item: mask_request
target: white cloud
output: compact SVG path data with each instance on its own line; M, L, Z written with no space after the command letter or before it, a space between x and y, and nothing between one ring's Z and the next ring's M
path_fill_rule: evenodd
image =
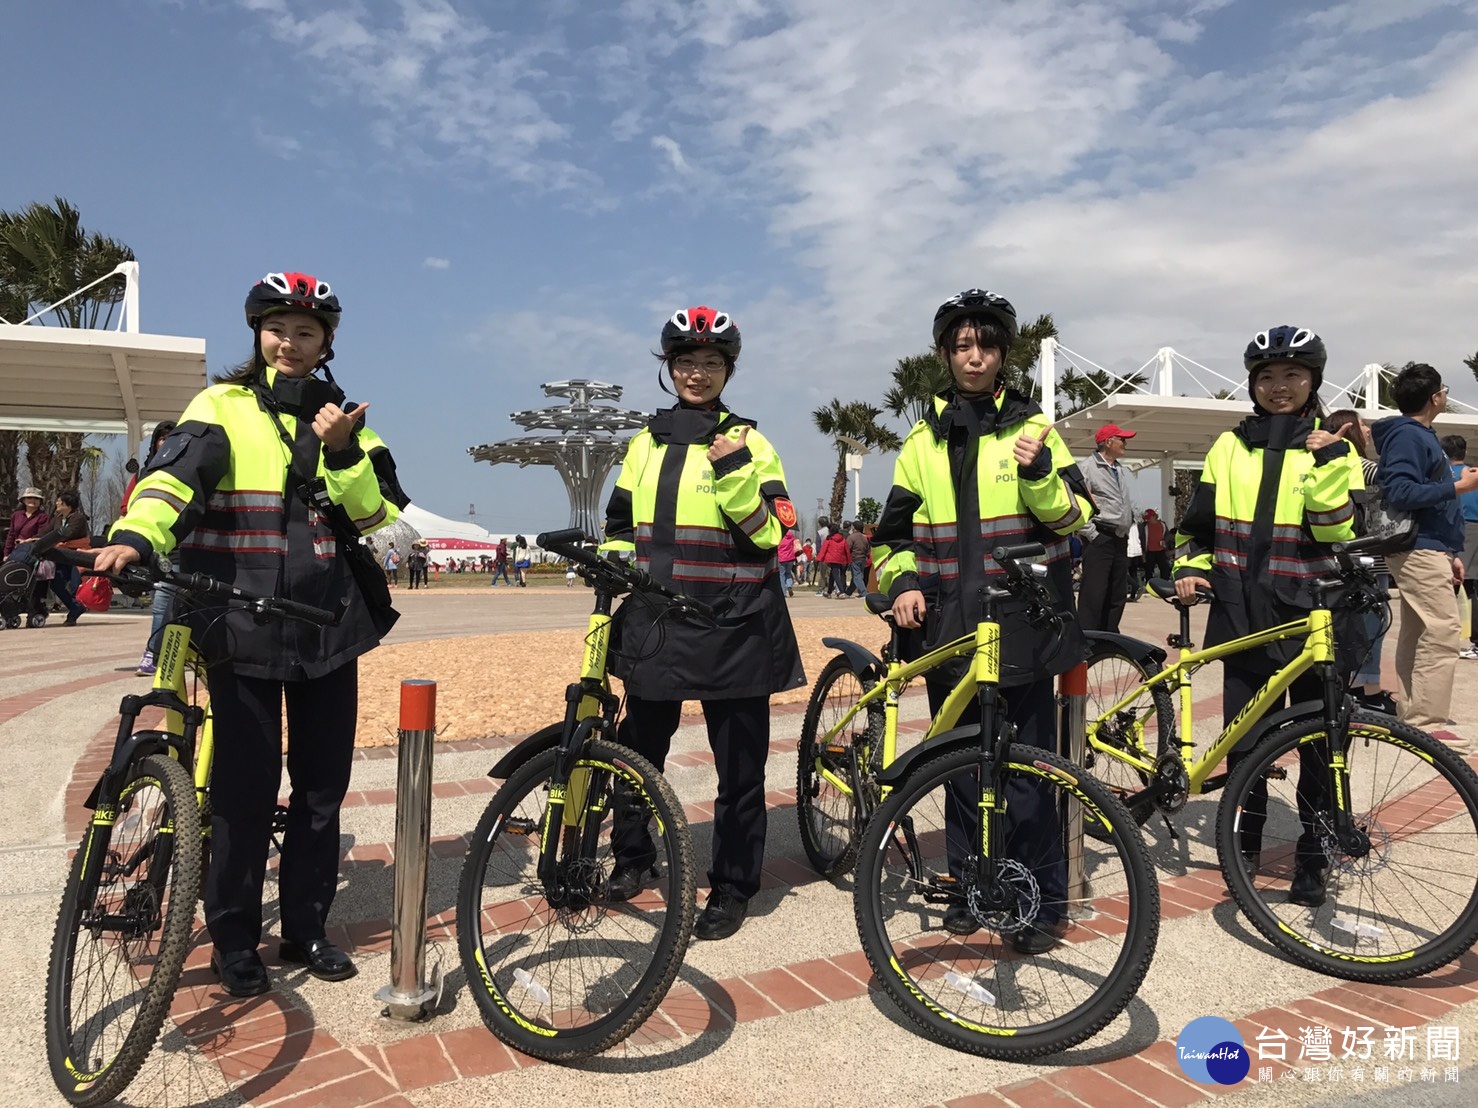
M238 0L248 10L262 18L272 38L315 64L317 92L372 111L371 134L401 162L428 165L447 162L469 168L491 169L505 178L535 189L591 188L598 178L559 152L570 133L543 100L556 100L566 48L558 35L502 35L445 0L401 0L389 13L349 0L313 4L303 0Z
M793 443L786 462L820 492L831 462L809 425L808 410L833 396L879 396L894 359L926 347L933 308L956 289L982 284L1012 296L1024 317L1052 311L1069 346L1119 372L1136 368L1167 344L1235 378L1248 337L1266 325L1292 321L1320 329L1331 348L1330 381L1341 385L1368 361L1423 359L1468 377L1456 359L1478 347L1471 309L1478 273L1471 209L1471 170L1478 160L1472 105L1478 102L1478 42L1471 30L1428 34L1424 48L1364 34L1352 11L1315 33L1319 64L1289 67L1273 55L1196 72L1159 45L1187 39L1220 4L1081 5L1059 2L993 6L989 18L957 4L860 5L839 0L778 0L711 20L727 3L632 0L629 63L668 95L651 129L681 142L685 161L728 192L732 207L765 214L775 252L799 264L799 276L745 274L747 299L726 302L744 327L746 353L732 403ZM1265 28L1276 39L1303 18L1284 9ZM1166 19L1187 24L1165 37Z
M672 169L679 173L686 174L691 172L691 168L685 160L681 147L677 141L666 135L652 136L651 145L666 155L666 159Z
M439 270L447 270L450 266L450 260L446 258L433 256L429 256L424 259L422 264L425 268Z
M701 205L768 230L768 240L688 273L623 272L591 289L593 302L654 290L641 321L608 323L615 367L597 373L634 385L633 403L655 403L648 350L671 307L697 296L735 312L746 338L733 404L791 443L786 463L821 489L831 466L806 413L832 396L878 396L894 359L926 346L933 306L959 288L982 284L1010 295L1025 317L1051 310L1071 347L1115 370L1135 369L1164 344L1234 376L1249 334L1272 323L1296 322L1320 329L1332 350L1331 381L1343 381L1367 361L1423 359L1467 375L1454 360L1478 347L1471 311L1478 278L1470 179L1478 157L1478 34L1457 13L1475 11L1473 0L1353 0L1320 8L1185 0L860 3L855 0L625 0L616 33L575 50L556 29L512 39L439 1L406 0L399 22L375 19L343 0L294 20L287 0L252 0L282 38L299 42L378 113L384 140L425 156L488 166L527 187L587 188L615 144L659 151L644 167L654 177L685 170L682 188L628 193L662 197L664 220ZM484 341L541 380L577 373L550 365L547 324L511 314ZM1257 38L1288 49L1222 48L1210 30L1256 19Z

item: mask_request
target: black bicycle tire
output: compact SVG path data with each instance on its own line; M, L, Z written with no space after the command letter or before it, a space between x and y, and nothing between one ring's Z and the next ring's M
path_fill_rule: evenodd
M1217 849L1225 882L1242 912L1265 938L1294 962L1327 975L1368 983L1389 983L1427 974L1463 955L1478 941L1478 882L1464 910L1439 937L1397 962L1363 961L1354 956L1343 956L1302 943L1266 906L1242 863L1239 849L1228 854L1228 845L1234 841L1236 815L1259 767L1294 750L1305 732L1316 738L1325 732L1322 718L1307 718L1287 723L1261 740L1230 778L1216 815ZM1443 743L1384 714L1360 710L1352 713L1351 728L1365 723L1370 730L1360 732L1362 739L1413 747L1432 762L1466 802L1478 843L1478 774L1457 754Z
M850 799L849 831L845 845L834 854L828 852L823 844L816 841L816 829L812 816L815 809L812 785L820 787L815 768L814 742L820 723L820 715L831 688L843 674L854 678L861 686L864 694L876 686L876 680L857 671L845 655L837 654L826 664L814 684L803 720L797 750L796 812L802 846L813 868L823 877L834 878L850 872L855 865L860 837L860 800L855 794ZM868 711L868 731L873 730L875 723L878 733L871 738L881 743L883 722L881 707ZM865 766L863 772L870 774L870 769Z
M156 782L170 810L174 842L171 856L169 901L160 931L159 951L134 1020L114 1058L90 1080L80 1085L68 1062L71 1049L70 1007L71 963L76 951L77 922L84 906L90 903L98 887L95 873L83 880L89 852L108 849L112 828L88 824L67 881L57 919L48 968L46 998L46 1034L48 1058L54 1081L66 1101L84 1108L112 1101L125 1091L152 1050L172 1002L190 945L201 878L201 829L195 791L190 775L181 763L161 754L142 759L132 766L124 794L144 778Z
M1155 686L1149 690L1155 713L1157 748L1155 752L1144 751L1151 756L1175 748L1174 717L1173 699L1163 684ZM1152 667L1133 657L1114 642L1094 639L1087 664L1088 683L1091 689L1093 665L1108 660L1119 660L1147 679L1161 671L1159 666ZM1083 763L1085 769L1103 784L1112 789L1121 786L1110 782L1097 771L1096 764L1098 756L1111 757L1085 747ZM1140 804L1129 810L1136 823L1142 826L1157 809L1151 804ZM1150 776L1125 763L1117 763L1123 766L1126 772L1135 773L1143 786L1149 786ZM1094 718L1091 705L1088 710L1088 719Z
M1010 1061L1028 1060L1064 1050L1097 1034L1124 1010L1137 993L1154 956L1160 926L1159 887L1142 836L1136 832L1123 805L1098 782L1065 759L1037 747L1017 746L1007 750L1007 773L1025 761L1057 771L1045 779L1076 789L1106 814L1125 862L1131 909L1123 947L1113 970L1106 974L1105 984L1073 1012L1036 1029L1003 1028L991 1033L973 1033L932 1010L898 979L903 970L890 955L878 895L883 841L899 813L958 770L975 764L980 752L972 745L943 753L914 767L876 812L863 836L854 889L854 914L865 953L878 981L913 1023L937 1042L981 1056Z
M603 740L591 740L577 765L592 761L624 766L640 777L655 816L672 830L666 838L676 855L665 859L673 874L675 911L670 904L651 962L631 995L604 1017L578 1029L549 1029L546 1035L523 1029L502 1002L482 968L480 927L470 923L481 919L480 893L498 821L553 772L557 751L551 749L536 754L514 768L487 806L470 841L459 882L458 903L458 947L468 984L489 1029L501 1040L525 1054L551 1062L570 1062L608 1050L639 1028L661 1002L679 973L690 941L695 913L696 869L684 811L670 785L649 761L621 745Z

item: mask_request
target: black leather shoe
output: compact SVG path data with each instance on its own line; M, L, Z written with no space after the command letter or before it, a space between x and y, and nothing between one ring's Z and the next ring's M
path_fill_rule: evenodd
M261 958L255 950L229 952L213 951L211 959L211 968L220 978L223 987L228 994L238 997L250 997L265 993L269 987L269 979Z
M357 974L357 968L346 953L323 937L301 944L287 940L282 941L279 950L279 957L284 963L304 965L312 975L322 980L337 981L351 978Z
M660 873L655 865L628 865L618 864L611 874L607 884L607 897L610 902L623 902L629 900L639 892L648 874L656 878Z
M1065 929L1061 922L1052 924L1030 925L1013 934L1010 941L1012 946L1018 953L1035 956L1046 953L1057 946Z
M1318 864L1298 863L1288 896L1289 903L1314 908L1322 906L1326 899L1325 876L1325 866Z
M740 927L747 913L748 900L720 890L713 890L695 924L693 934L695 938L708 941L721 940L732 936Z
M957 935L966 936L972 934L980 928L980 924L966 903L960 902L949 905L944 914L942 924L945 930Z

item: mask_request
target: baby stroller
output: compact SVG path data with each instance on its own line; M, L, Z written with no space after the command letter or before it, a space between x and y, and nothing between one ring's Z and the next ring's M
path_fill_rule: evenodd
M48 618L45 595L51 575L55 572L55 564L49 560L38 556L35 543L25 543L17 546L9 560L0 565L0 621L6 629L18 629L24 620L26 626L32 628L42 627Z

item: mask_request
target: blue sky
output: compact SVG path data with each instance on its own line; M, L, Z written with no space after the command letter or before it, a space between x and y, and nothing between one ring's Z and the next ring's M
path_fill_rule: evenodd
M807 415L832 397L877 399L895 359L924 349L934 306L957 289L980 284L1010 296L1024 316L1053 312L1067 346L1114 370L1135 370L1166 344L1234 378L1248 337L1267 325L1293 321L1320 330L1331 350L1330 379L1343 384L1367 361L1429 360L1478 400L1461 358L1478 350L1473 182L1478 160L1478 3L1429 0L1280 3L1269 0L1126 0L1120 3L833 0L628 0L606 3L409 0L62 0L11 6L0 48L9 109L0 208L67 196L91 227L131 244L141 262L144 330L205 337L212 370L243 358L250 345L239 307L247 287L268 270L303 269L331 282L346 304L335 371L394 450L406 488L424 508L510 531L563 524L564 492L552 473L472 464L465 448L518 433L507 413L541 403L540 381L585 376L624 384L631 407L659 406L652 350L664 319L679 305L717 304L740 321L746 350L726 399L777 442L799 506L828 494L834 458ZM885 489L887 461L868 460L863 492Z

